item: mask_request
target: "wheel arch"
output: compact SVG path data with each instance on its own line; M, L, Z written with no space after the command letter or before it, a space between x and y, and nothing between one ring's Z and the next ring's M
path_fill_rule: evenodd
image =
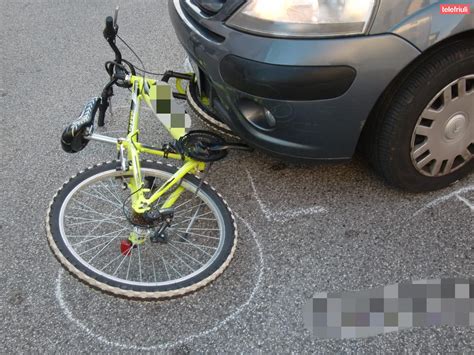
M474 29L451 36L433 45L423 52L405 67L388 85L378 98L367 119L364 124L359 139L358 146L358 150L367 151L367 148L364 143L370 139L370 135L379 121L382 120L381 110L394 94L410 76L416 70L426 61L439 51L456 43L470 40L474 42Z

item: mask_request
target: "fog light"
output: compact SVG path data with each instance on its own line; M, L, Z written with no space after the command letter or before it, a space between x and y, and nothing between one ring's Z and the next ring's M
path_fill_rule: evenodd
M249 122L254 126L259 129L264 130L270 130L276 128L276 120L272 113L266 108L260 104L254 101L247 99L241 99L238 104L238 107L241 113L245 118Z

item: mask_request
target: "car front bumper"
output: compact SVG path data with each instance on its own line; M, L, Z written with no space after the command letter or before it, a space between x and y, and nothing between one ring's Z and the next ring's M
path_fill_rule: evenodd
M310 39L306 40L267 38L240 32L225 26L221 19L214 20L194 12L182 4L190 0L169 0L169 11L176 34L189 56L199 67L215 94L212 100L213 108L227 125L247 142L257 148L282 157L310 160L334 160L349 159L353 154L364 124L377 100L388 85L402 69L421 53L404 39L391 34L327 39Z

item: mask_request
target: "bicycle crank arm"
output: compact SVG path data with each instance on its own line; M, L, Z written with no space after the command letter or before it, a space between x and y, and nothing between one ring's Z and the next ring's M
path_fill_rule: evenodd
M207 148L212 151L235 150L238 150L252 152L255 150L253 148L248 146L249 145L235 143L237 144L230 144L215 146Z
M181 83L182 80L189 81L193 80L194 76L195 75L189 74L176 72L169 70L164 73L164 74L161 80L162 81L168 83L171 78L173 78L177 79L176 83L178 92L173 92L173 97L177 99L184 100L188 99L184 88L182 88Z
M171 78L180 79L190 81L193 79L193 75L192 74L180 73L169 70L165 72L161 80L162 81L168 83Z

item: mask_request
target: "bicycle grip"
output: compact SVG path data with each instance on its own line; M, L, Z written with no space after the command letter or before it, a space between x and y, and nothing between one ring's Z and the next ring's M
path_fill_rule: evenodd
M115 39L116 33L116 31L114 27L114 21L112 17L110 16L108 16L105 21L105 27L103 33L104 37L108 40L112 40Z

